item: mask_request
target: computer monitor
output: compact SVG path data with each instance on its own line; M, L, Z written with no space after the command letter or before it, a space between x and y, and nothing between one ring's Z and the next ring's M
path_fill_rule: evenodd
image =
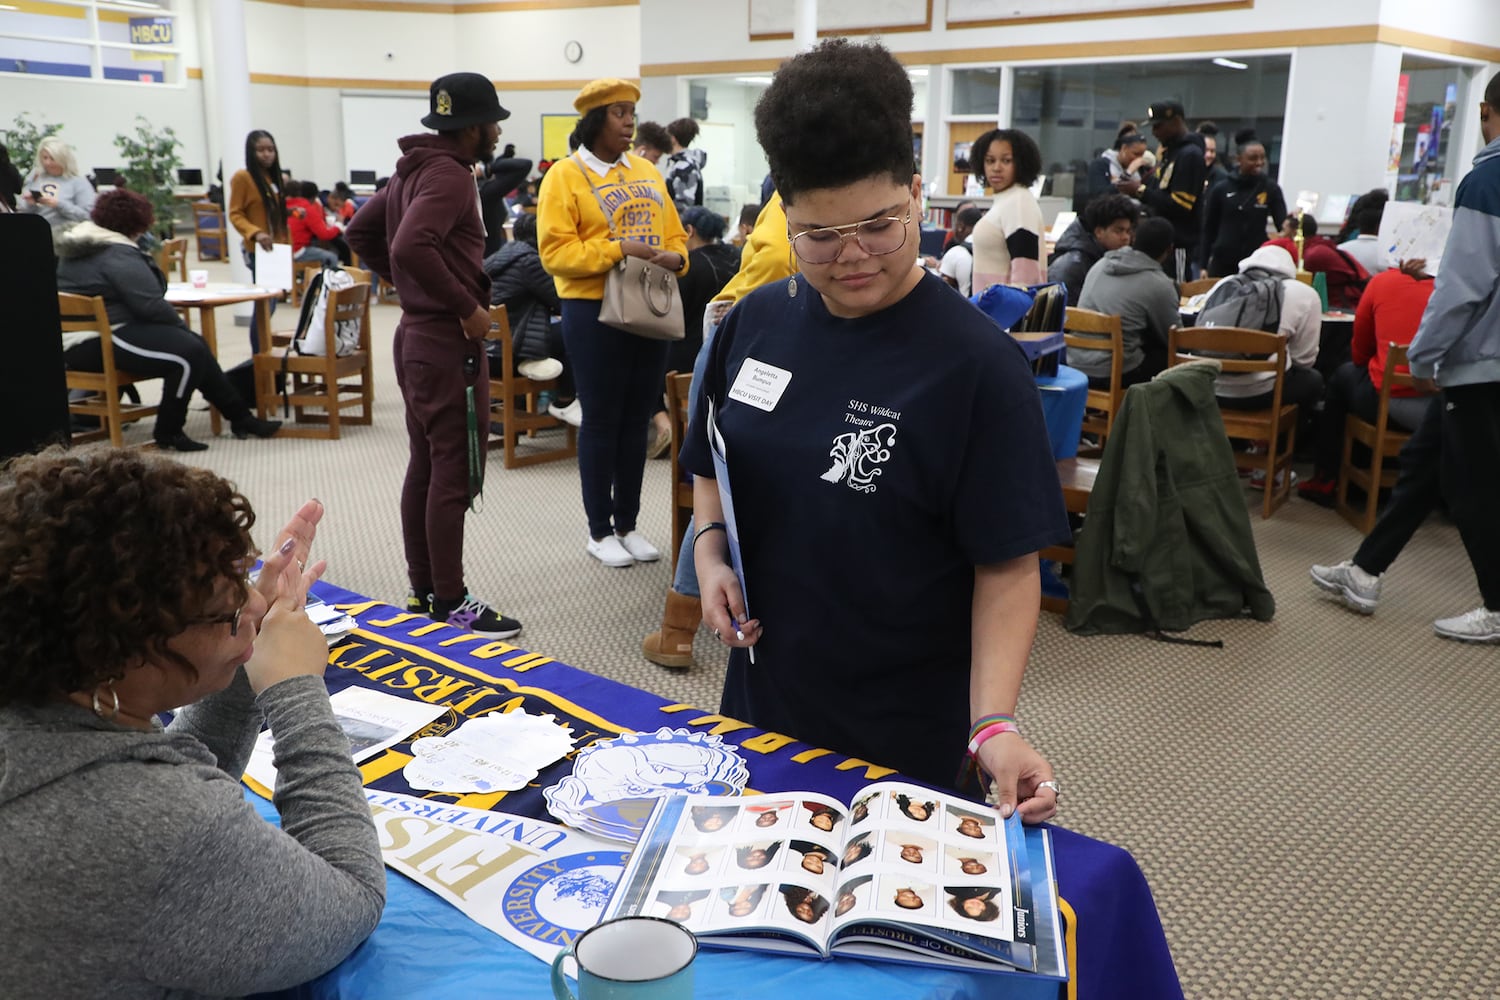
M179 168L177 171L178 182L180 186L189 187L201 187L204 182L203 171L200 169L186 168Z
M372 170L351 170L350 175L350 183L354 185L365 185L372 186L376 183L377 177L376 171Z
M120 176L117 168L111 167L96 167L94 170L94 180L97 186L118 186L120 183Z

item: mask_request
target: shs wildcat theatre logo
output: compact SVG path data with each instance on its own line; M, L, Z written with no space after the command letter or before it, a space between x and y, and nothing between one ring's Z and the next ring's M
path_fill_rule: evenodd
M844 483L857 492L874 493L878 487L875 480L883 474L882 465L890 459L897 437L900 411L851 399L844 420L857 429L836 436L830 449L831 467L819 478L830 483Z

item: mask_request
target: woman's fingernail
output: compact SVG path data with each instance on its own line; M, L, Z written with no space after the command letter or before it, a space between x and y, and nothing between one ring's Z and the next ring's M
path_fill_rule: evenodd
M288 538L281 546L279 550L280 554L284 555L288 555L294 550L296 542L295 538Z

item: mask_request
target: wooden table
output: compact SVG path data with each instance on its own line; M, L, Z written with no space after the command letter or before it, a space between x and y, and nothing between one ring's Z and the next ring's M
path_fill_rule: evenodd
M224 283L211 283L201 289L182 283L170 283L165 297L181 314L197 308L201 317L199 333L213 354L218 358L215 309L253 301L262 336L269 337L271 317L270 302L283 296L283 291L258 286ZM211 431L216 436L221 433L221 416L217 408L211 408Z

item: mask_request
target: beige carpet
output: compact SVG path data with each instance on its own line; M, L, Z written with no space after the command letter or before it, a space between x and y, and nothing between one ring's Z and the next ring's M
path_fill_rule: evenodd
M1266 523L1253 517L1266 578L1279 603L1274 622L1203 623L1190 634L1224 639L1224 650L1165 645L1134 637L1076 638L1044 613L1020 708L1027 734L1054 762L1065 790L1060 824L1130 849L1149 878L1189 998L1490 998L1500 995L1495 953L1500 937L1500 756L1492 729L1500 710L1500 648L1468 646L1435 638L1429 622L1476 606L1475 583L1454 528L1436 519L1423 529L1389 574L1379 615L1362 618L1321 597L1306 578L1309 563L1346 558L1358 535L1332 513L1295 498ZM701 634L698 666L682 674L657 668L639 656L638 640L658 623L669 563L608 570L587 556L576 466L571 460L506 472L493 451L483 513L468 518L467 570L470 587L525 623L521 645L676 700L717 707L723 658ZM210 450L186 459L234 479L261 512L263 540L305 496L322 498L329 511L317 543L331 579L354 590L397 602L406 592L396 503L407 449L388 348L399 310L383 304L373 310L379 381L375 426L348 429L341 441L215 439ZM665 550L669 547L667 462L648 464L641 529ZM219 341L226 364L248 356L248 336L223 318ZM207 415L194 410L187 431L207 440ZM149 440L149 426L135 425L130 440Z

